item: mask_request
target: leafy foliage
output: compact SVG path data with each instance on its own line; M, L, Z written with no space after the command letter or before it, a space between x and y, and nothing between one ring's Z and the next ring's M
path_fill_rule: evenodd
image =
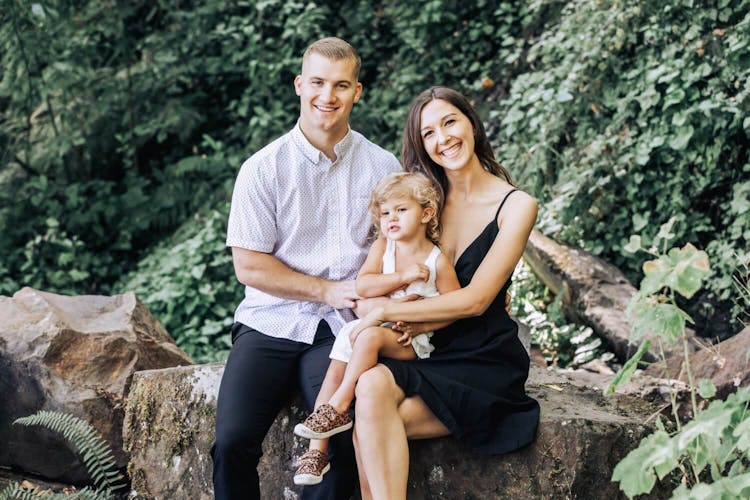
M530 329L531 343L538 347L548 365L563 368L574 368L596 359L606 362L612 362L614 354L605 350L600 339L595 336L591 328L569 323L565 318L560 306L561 296L557 296L551 301L549 291L536 278L523 261L518 264L513 276L513 281L509 292L511 296L510 313Z
M684 304L700 324L728 310L735 255L746 255L750 236L750 189L748 155L748 0L674 0L664 5L590 0L509 2L443 0L286 2L281 0L173 3L164 1L84 2L2 0L0 11L0 247L0 293L9 294L26 285L64 293L109 293L133 286L183 347L199 359L217 359L226 348L226 318L218 319L242 297L230 267L211 266L222 241L225 221L205 214L226 212L232 181L243 159L293 126L299 109L291 86L303 48L316 38L335 34L352 42L362 55L365 93L353 113L352 126L396 153L409 100L428 85L447 84L475 97L500 155L520 183L544 202L542 225L549 232L615 262L639 279L642 260L623 251L629 233L641 232L647 247L655 237L658 224L675 215L673 234L678 242L695 241L714 261L708 297L701 291ZM191 255L181 239L197 238L202 241ZM204 274L190 272L202 264L211 272ZM174 272L162 272L169 260ZM203 288L205 305L197 305Z
M101 438L88 422L72 415L59 412L42 410L32 415L15 420L14 424L29 426L41 426L61 434L69 441L76 453L80 455L86 469L98 489L85 488L72 495L58 494L49 495L15 484L10 485L0 493L0 499L33 498L45 497L50 498L106 499L113 498L114 492L125 487L122 477L117 468L115 460L107 442Z
M706 399L714 397L717 391L711 380L702 380L695 384L690 368L689 355L686 347L684 365L687 371L692 403L693 419L684 425L676 418L676 431L671 434L660 425L656 431L642 440L639 446L625 457L614 469L612 480L620 482L620 488L629 498L650 492L658 479L663 479L678 470L683 474L681 484L673 493L673 498L693 499L704 498L747 498L750 494L750 476L747 472L747 465L750 458L750 412L750 387L742 387L722 401L714 401L702 411L696 403L696 394ZM684 295L691 295L697 292L710 271L707 254L688 244L681 248L674 248L643 264L645 276L639 291L628 306L632 324L631 341L639 341L645 333L653 333L659 342L665 342L672 346L679 339L687 346L684 323L691 318L675 304L674 292ZM628 380L651 342L645 339L637 352L626 364L604 392L610 395L617 386ZM628 246L629 251L640 250L641 238L632 237ZM672 410L676 412L676 398L672 394Z
M750 4L746 1L679 1L648 3L632 0L613 2L576 0L563 7L558 23L550 25L531 45L526 60L534 69L514 78L507 98L500 100L489 115L500 122L495 134L500 155L525 186L530 186L543 201L542 227L545 231L602 256L627 271L634 282L640 277L640 258L624 251L630 234L641 233L646 247L650 246L661 223L674 216L673 232L678 245L690 241L707 251L714 264L707 291L695 296L691 301L680 299L696 318L700 331L708 322L723 337L737 330L724 314L731 308L731 278L737 255L746 255L750 246L750 165L748 150L750 98Z
M227 212L211 211L188 220L174 236L158 246L138 264L137 268L116 285L115 291L133 291L161 321L181 348L198 362L209 362L225 359L230 346L229 337L223 334L231 329L233 309L242 290L241 284L227 274L232 270L231 255L223 244L226 231Z

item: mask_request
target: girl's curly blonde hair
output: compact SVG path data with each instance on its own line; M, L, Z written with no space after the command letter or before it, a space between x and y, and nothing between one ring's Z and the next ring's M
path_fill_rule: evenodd
M426 237L436 245L438 245L441 232L440 216L443 202L439 191L431 180L422 173L412 172L390 173L378 183L373 191L369 205L369 209L375 230L376 236L380 236L380 205L390 198L401 196L413 198L422 208L433 208L433 215L426 225Z

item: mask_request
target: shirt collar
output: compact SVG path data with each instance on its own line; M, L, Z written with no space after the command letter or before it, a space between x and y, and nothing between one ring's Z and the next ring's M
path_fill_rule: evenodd
M313 163L317 165L325 155L311 144L301 131L299 119L292 131L292 137L295 143L306 157ZM338 159L345 155L348 151L353 141L353 134L350 126L348 127L346 135L334 146L334 151Z

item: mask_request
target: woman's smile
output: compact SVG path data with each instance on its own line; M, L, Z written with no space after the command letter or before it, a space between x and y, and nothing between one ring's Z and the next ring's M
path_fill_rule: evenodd
M440 153L443 157L448 158L453 158L458 155L460 151L461 144L462 143L458 142L447 148L440 151Z
M425 105L421 113L421 133L424 149L433 161L444 168L453 169L462 168L471 162L476 156L474 152L474 131L470 120L457 108L445 100L435 99Z

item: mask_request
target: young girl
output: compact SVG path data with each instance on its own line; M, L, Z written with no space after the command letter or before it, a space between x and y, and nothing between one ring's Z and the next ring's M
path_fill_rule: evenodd
M378 238L373 244L356 280L357 293L364 298L376 297L390 294L391 298L400 298L414 294L424 297L431 297L460 288L455 271L447 257L437 247L440 228L440 194L430 180L424 174L403 172L388 175L378 184L373 192L369 207ZM356 328L360 320L355 320L344 326L338 334L330 355L332 360L316 402L316 409L305 421L294 428L295 434L312 440L310 448L298 461L298 468L294 478L295 484L311 485L319 483L330 467L326 453L328 437L353 427L349 409L353 399L356 382L360 374L376 365L379 356L404 360L428 357L434 348L430 342L431 332L412 337L408 334L394 331L389 323L363 329ZM435 328L443 326L448 323L435 324Z

